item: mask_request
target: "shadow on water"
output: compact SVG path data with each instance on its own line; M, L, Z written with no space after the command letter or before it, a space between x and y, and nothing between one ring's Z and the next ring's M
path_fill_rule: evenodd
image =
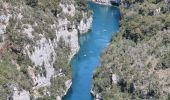
M91 2L89 2L89 8L94 11L93 16L93 21L91 29L91 31L90 31L84 35L81 35L79 38L80 49L78 53L75 55L71 61L72 75L72 85L70 89L68 90L67 95L62 98L62 99L67 100L92 100L93 98L90 92L91 91L92 79L93 73L96 68L100 63L100 56L111 40L113 35L115 35L119 28L120 13L118 8L99 5Z

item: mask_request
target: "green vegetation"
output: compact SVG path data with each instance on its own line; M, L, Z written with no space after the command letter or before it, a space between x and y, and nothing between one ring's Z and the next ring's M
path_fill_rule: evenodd
M95 93L100 93L101 98L104 100L139 100L143 99L164 100L169 100L169 81L170 73L169 75L170 57L169 55L170 51L170 37L169 30L170 32L169 23L169 9L167 9L169 3L159 0L124 0L124 4L128 6L122 6L120 7L123 14L123 19L122 17L120 31L116 37L114 37L111 43L102 56L101 61L101 66L97 70L94 75L94 84L93 88ZM112 79L113 74L117 76L117 83L115 84ZM160 12L155 9L159 9L160 6Z
M68 44L67 45L61 37L60 39L57 50L56 49L57 53L56 51L57 56L55 57L57 58L54 64L54 67L59 76L52 78L51 80L52 86L51 84L50 90L52 94L52 96L56 97L57 96L64 94L66 92L66 88L65 83L67 80L71 79L71 71L70 73L71 68L69 64L68 55L69 57L71 50L70 52L70 48Z
M87 4L87 0L75 0L78 5L80 8L79 10L83 10L84 12L84 10L88 11Z
M0 91L1 97L0 95L0 100L5 100L8 94L9 96L10 92L10 89L9 91L8 85L9 83L13 83L17 84L23 88L24 89L29 90L31 86L31 81L28 76L27 71L26 72L27 65L31 64L30 62L26 62L26 61L30 61L25 56L21 55L17 55L11 52L9 52L9 53L5 55L6 56L2 58L0 62L1 62L0 65ZM15 58L17 62L15 63L14 64ZM20 69L17 69L17 67L20 67ZM19 65L16 64L18 63ZM12 62L13 60L13 64Z
M69 66L69 61L65 59L68 59L71 51L70 48L69 44L66 44L62 38L60 38L60 40L58 44L58 48L56 50L57 57L55 58L57 58L55 63L54 64L54 68L57 70L62 69L63 74L65 74L69 76L71 76L69 69L70 70L71 70Z
M61 13L61 10L59 6L58 7L59 3L60 0L47 0L49 1L45 0L26 0L26 4L36 9L40 9L44 11L46 11L50 10L53 14L55 17L58 13L59 14L60 11Z

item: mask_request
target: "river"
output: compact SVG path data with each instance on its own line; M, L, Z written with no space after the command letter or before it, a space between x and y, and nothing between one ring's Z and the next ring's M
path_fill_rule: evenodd
M89 2L89 4L88 4L90 9L93 10L93 21L91 29L91 31L85 34L80 36L79 39L80 48L79 52L75 55L71 62L72 72L72 76L73 80L72 81L72 85L67 94L64 98L64 100L92 100L92 96L90 92L91 91L92 81L92 77L93 73L98 65L100 64L100 57L105 48L109 45L109 43L111 40L113 35L115 35L119 28L119 25L120 13L118 8L109 6L104 6Z

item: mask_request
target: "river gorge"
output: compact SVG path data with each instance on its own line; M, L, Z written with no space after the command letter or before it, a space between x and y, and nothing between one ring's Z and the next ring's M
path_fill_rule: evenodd
M88 33L85 34L80 36L79 39L80 49L78 53L74 56L71 62L72 72L72 76L73 80L72 81L72 85L67 94L64 98L64 100L92 100L91 89L92 83L92 79L93 73L98 65L100 64L100 57L105 48L106 48L111 40L112 36L115 35L119 28L119 25L120 13L118 8L111 6L105 6L89 2L88 4L90 9L93 10L93 21L91 29Z
M170 0L0 0L0 100L170 100L170 17Z

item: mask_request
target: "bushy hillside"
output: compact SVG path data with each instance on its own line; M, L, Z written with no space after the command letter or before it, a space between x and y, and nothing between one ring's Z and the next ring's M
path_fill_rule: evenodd
M120 30L117 35L113 39L110 45L105 51L102 56L101 61L101 65L96 71L94 75L94 83L93 88L96 98L104 100L138 100L142 99L159 100L170 100L170 1L168 0L123 0L122 4L121 4L120 8L122 12L122 17Z
M69 62L70 60L79 49L78 34L82 33L87 32L90 27L92 20L91 11L87 9L87 5L86 1L74 0L0 0L0 100L5 100L8 98L12 98L16 100L28 100L32 99L45 100L60 100L62 96L66 93L68 89L71 84L71 72Z

